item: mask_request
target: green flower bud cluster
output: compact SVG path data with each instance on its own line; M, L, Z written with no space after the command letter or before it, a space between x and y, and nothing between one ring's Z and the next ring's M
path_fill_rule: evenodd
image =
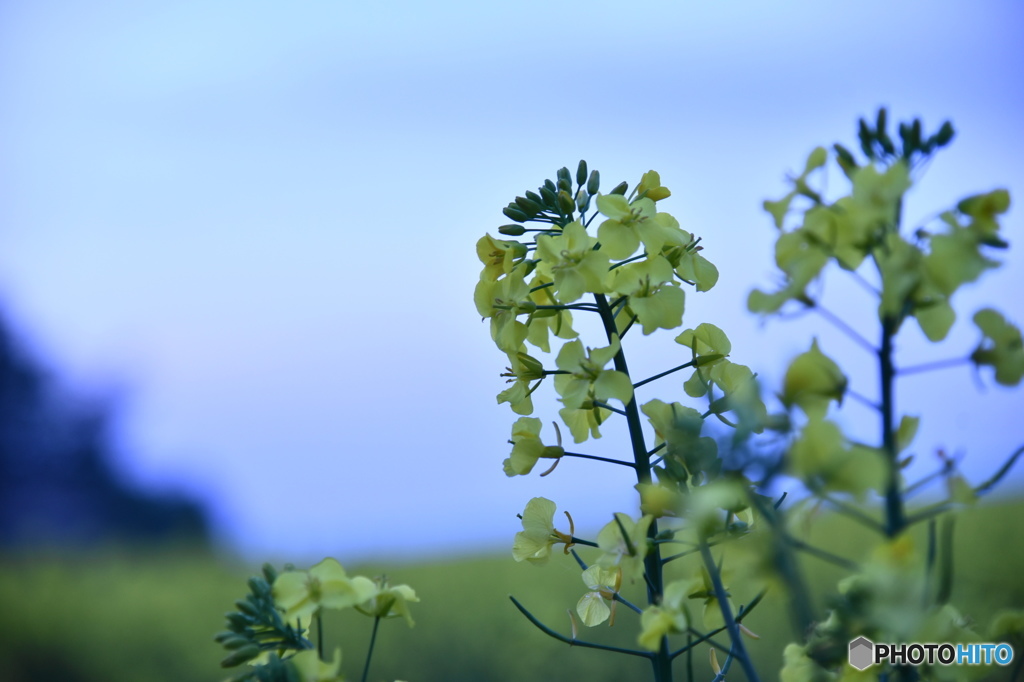
M236 610L225 614L228 629L218 634L213 638L229 652L221 662L222 667L231 668L250 662L265 652L301 651L312 648L312 643L303 636L305 630L285 621L273 598L272 585L278 576L276 571L269 563L263 565L262 576L251 576L248 581L249 593L246 597L235 602ZM272 661L268 660L266 670L260 673L258 668L250 668L231 678L233 682L245 680L295 680L295 673L275 654Z

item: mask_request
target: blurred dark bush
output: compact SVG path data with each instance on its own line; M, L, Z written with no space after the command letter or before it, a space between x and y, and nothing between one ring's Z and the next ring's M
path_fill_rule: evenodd
M109 428L113 415L110 406L101 401L76 399L19 343L5 318L0 314L0 550L46 547L80 548L119 542L155 544L170 542L209 547L208 523L204 509L197 502L174 495L159 495L137 489L121 478L115 470Z

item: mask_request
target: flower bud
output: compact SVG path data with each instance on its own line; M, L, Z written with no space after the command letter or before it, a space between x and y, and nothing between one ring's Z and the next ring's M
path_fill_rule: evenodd
M522 236L525 232L525 228L518 224L509 224L507 225L503 225L498 228L500 234L511 236Z
M539 188L541 198L545 206L550 209L557 210L557 189L551 189L546 186Z
M565 166L557 171L557 185L558 189L567 191L571 190L572 183L569 171Z
M255 576L253 576L248 579L248 585L253 593L262 597L269 597L271 594L271 590L270 586L264 578Z
M600 181L599 171L593 170L590 174L586 187L587 192L592 195L596 195L599 189Z
M260 647L256 644L250 644L234 651L222 660L220 665L225 668L234 667L255 658L260 652Z
M235 605L242 614L254 617L259 617L259 611L253 603L246 599L244 600L236 600Z
M503 214L507 217L518 222L525 222L529 218L515 203L510 203L508 206L502 209Z
M874 137L871 132L866 121L862 117L858 122L858 136L862 151L868 158L873 160L875 157L873 146Z
M515 200L516 205L529 217L531 218L543 211L542 205L526 197L516 197Z
M231 636L223 639L220 643L223 647L229 650L236 650L253 643L249 638L238 634L232 634Z
M628 189L628 183L624 181L614 187L610 192L610 194L624 195Z
M576 174L576 181L578 186L582 186L586 182L588 173L587 164L585 160L580 160Z
M936 142L939 147L944 147L951 141L955 133L951 122L945 121L936 135Z
M564 190L559 190L558 197L559 207L564 215L572 215L575 209L575 203L569 193Z
M582 213L586 211L589 207L591 197L584 189L580 189L576 196L575 202L578 210Z

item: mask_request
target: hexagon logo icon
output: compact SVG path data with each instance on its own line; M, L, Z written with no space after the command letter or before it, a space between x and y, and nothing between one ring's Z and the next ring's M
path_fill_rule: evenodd
M849 643L849 653L848 658L850 665L859 671L862 671L873 664L873 656L874 644L862 635Z

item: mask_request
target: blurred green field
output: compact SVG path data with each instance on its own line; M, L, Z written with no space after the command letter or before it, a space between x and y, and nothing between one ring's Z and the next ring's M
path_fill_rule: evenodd
M210 638L223 627L223 615L246 591L245 578L260 567L236 565L181 549L156 552L108 550L85 555L42 554L0 557L0 680L7 682L217 681L227 676L218 664L223 652ZM351 574L387 574L395 582L412 584L423 601L412 606L417 625L411 630L400 620L382 622L371 680L447 681L474 680L557 680L581 678L593 682L648 678L647 661L563 645L538 631L518 613L507 597L511 593L553 628L569 633L568 610L585 591L572 558L558 555L545 567L516 564L508 555L415 564L351 565L339 557ZM997 609L1024 606L1024 501L988 504L962 513L956 527L954 603L984 627ZM749 644L766 679L774 679L784 644L791 640L788 617L778 595L771 595L746 622L762 638ZM372 621L352 611L333 614L326 622L329 650L337 643L343 647L343 669L349 680L359 679ZM869 539L866 533L842 518L820 518L811 529L813 541L837 553L856 557ZM636 615L621 608L615 628L581 629L580 638L634 647ZM839 572L811 557L802 561L817 595L833 590ZM705 648L692 661L699 679L711 679ZM732 587L737 604L751 596L741 585ZM685 659L676 661L681 679Z

